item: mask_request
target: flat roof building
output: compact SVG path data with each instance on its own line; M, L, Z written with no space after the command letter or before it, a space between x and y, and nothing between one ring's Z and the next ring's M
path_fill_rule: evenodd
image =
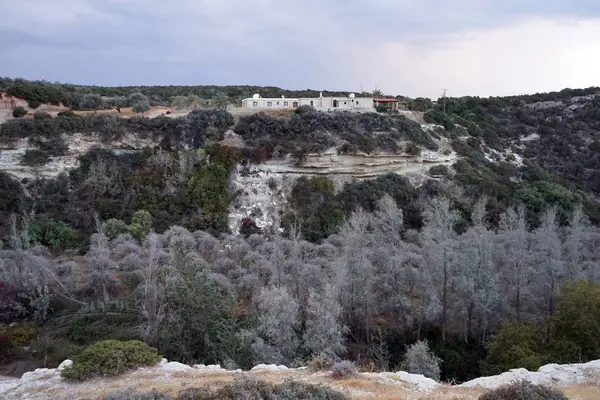
M294 109L305 105L310 106L320 111L339 110L374 110L373 98L356 97L353 93L346 97L325 97L321 96L316 98L286 98L283 96L280 98L263 98L256 94L253 97L242 100L242 108L247 109Z

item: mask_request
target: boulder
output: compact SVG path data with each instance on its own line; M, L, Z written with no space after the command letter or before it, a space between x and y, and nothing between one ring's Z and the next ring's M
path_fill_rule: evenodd
M252 368L251 371L277 371L288 370L288 367L284 366L285 365L265 364L259 364Z
M73 361L69 359L65 359L58 367L58 371L61 371L68 367L69 367L73 365Z
M165 364L161 365L161 368L167 371L172 372L186 372L192 370L192 367L188 366L188 365L177 362L168 362Z

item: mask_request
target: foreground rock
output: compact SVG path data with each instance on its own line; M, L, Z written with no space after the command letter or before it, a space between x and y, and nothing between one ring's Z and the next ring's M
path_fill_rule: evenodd
M26 400L99 399L113 391L134 388L141 391L149 391L155 387L170 395L176 395L182 388L212 386L230 381L237 374L241 373L256 376L267 381L278 382L291 378L314 384L328 385L337 390L347 393L350 398L368 399L387 398L400 398L410 400L441 398L477 399L483 391L521 380L526 380L533 383L557 387L568 391L570 386L588 384L590 389L582 394L581 390L577 388L577 398L581 400L598 399L598 390L597 383L600 377L600 359L583 364L571 364L565 365L549 364L534 372L523 369L514 369L500 375L480 378L455 386L441 384L424 376L405 372L362 373L355 379L334 381L327 372L313 373L305 367L296 369L274 364L260 364L248 371L229 371L218 365L207 365L199 364L192 367L187 365L162 359L157 365L140 369L115 378L100 378L85 382L68 382L61 378L60 371L73 363L67 359L56 369L44 368L25 373L20 379L0 378L0 398L8 400L22 399Z
M549 364L541 367L535 372L529 371L525 368L513 369L499 375L479 378L464 383L458 386L465 387L482 387L488 389L493 389L516 381L525 380L535 384L555 386L564 386L584 383L587 382L597 380L600 374L600 359L586 363L558 365L560 364Z

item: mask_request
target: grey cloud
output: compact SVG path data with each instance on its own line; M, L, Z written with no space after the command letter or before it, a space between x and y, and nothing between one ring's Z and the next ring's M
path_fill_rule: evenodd
M365 63L356 59L383 42L401 43L425 50L449 35L500 27L528 17L573 18L600 16L600 1L518 0L468 0L237 0L180 0L169 2L162 0L22 0L5 4L0 24L0 58L12 61L0 64L0 75L99 84L268 84L299 88L311 87L343 88L358 75L366 77Z

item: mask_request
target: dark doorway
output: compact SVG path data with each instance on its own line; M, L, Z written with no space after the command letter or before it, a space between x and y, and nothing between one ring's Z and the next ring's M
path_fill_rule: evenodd
M338 107L338 100L333 100L333 106L334 108Z

